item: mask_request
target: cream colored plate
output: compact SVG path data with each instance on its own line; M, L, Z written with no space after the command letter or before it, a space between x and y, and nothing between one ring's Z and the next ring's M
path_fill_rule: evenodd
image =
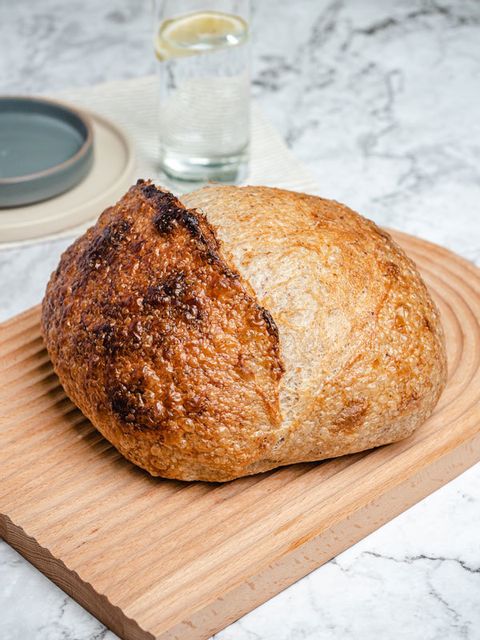
M94 161L93 166L86 178L79 184L67 192L56 197L33 205L6 209L0 209L0 246L21 241L44 238L60 232L71 231L86 221L92 221L108 206L115 202L131 185L135 167L133 146L122 131L109 121L95 114L87 112L93 124L94 136Z

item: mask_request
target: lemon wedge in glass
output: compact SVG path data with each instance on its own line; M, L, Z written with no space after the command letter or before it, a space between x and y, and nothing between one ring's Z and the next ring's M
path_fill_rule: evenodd
M248 35L248 24L240 17L232 14L210 11L203 11L183 15L163 21L160 26L155 41L155 49L157 58L162 61L172 58L190 56L210 51L215 49L236 46L243 43Z

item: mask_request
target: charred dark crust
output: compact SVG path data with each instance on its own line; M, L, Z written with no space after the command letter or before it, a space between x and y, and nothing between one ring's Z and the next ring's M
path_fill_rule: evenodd
M188 284L185 273L182 271L173 271L167 278L155 285L152 285L148 287L144 297L144 304L156 306L165 301L170 302L183 299L188 289Z
M94 328L92 332L96 339L99 339L102 346L106 353L111 356L116 355L119 349L118 338L117 338L114 325L107 322L105 322Z
M158 432L165 426L165 417L162 413L153 412L151 408L147 408L143 399L146 392L143 378L128 380L128 386L120 382L106 388L106 392L107 400L113 413L123 422L133 429L138 431L151 430Z
M110 403L110 407L115 414L126 423L134 423L136 416L136 409L139 402L132 402L132 395L130 391L128 391L124 385L118 385L113 387L108 387L106 390L107 397Z
M220 244L215 235L199 212L185 208L173 194L159 190L154 185L139 181L137 185L143 194L155 208L155 212L152 221L157 231L162 235L171 233L176 225L185 228L190 236L196 243L198 248L202 250L210 264L216 263L221 265L226 276L233 277L239 276L227 268L219 254Z
M278 328L276 324L268 310L262 307L259 307L263 321L264 321L267 331L272 340L273 351L276 355L272 369L277 380L281 378L285 371L284 363L280 351L280 344Z
M145 309L156 309L167 306L179 317L187 322L200 321L202 317L200 301L196 297L192 285L188 280L183 270L172 273L163 281L155 285L148 286L143 298L143 305Z
M266 326L268 332L277 342L279 339L279 335L278 328L276 324L268 310L263 307L259 306L259 311L262 318Z
M100 234L93 239L79 259L79 268L83 270L90 270L96 267L100 263L105 263L110 261L115 251L127 237L132 225L131 221L122 218L118 220L113 221L104 227Z
M132 227L132 221L122 218L113 221L106 225L97 236L93 238L84 251L79 257L77 263L78 267L79 277L73 285L73 290L77 290L83 287L88 280L92 273L108 265L111 265L119 254L118 249L128 238L129 233ZM59 266L63 268L62 261ZM65 255L71 253L68 250ZM55 275L59 277L59 272Z
M104 321L91 328L91 333L102 348L104 358L112 364L119 356L127 356L141 348L146 335L152 332L152 315L159 311L172 317L177 322L182 322L199 327L204 319L201 302L195 294L194 286L188 279L182 270L172 273L164 280L149 286L145 290L134 291L117 303L113 303L108 299L98 306ZM90 332L85 329L80 338L75 339L77 352L81 355L85 347L84 341L89 339ZM155 339L158 346L163 342L165 336L155 333ZM125 323L124 316L138 318L133 322Z
M159 206L158 199L156 203L159 208L153 219L154 225L159 233L164 234L171 232L175 222L181 225L190 232L191 237L197 240L201 243L207 245L208 241L202 232L198 218L188 210L172 206L169 201Z
M144 196L151 201L155 208L155 213L153 217L153 223L158 232L162 234L166 234L172 231L175 224L176 223L187 229L192 237L205 244L209 242L202 231L198 217L191 211L185 208L173 194L159 190L152 184L146 184L141 181L137 182ZM216 241L212 233L212 239Z

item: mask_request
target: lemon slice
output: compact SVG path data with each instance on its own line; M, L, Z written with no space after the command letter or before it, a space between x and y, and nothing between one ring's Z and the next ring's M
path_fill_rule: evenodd
M171 58L195 55L221 48L236 46L244 42L248 34L248 25L242 18L236 15L210 11L204 11L187 14L162 22L156 38L155 45L156 55L159 60L165 60Z

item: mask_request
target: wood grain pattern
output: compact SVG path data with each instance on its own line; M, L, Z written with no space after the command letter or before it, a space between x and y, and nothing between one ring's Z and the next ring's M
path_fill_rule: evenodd
M417 262L439 306L447 337L449 381L432 418L407 440L371 451L324 462L297 465L221 485L154 479L122 458L97 432L65 396L51 368L39 334L39 308L33 309L0 326L0 535L69 594L122 637L131 640L143 639L182 640L206 638L348 547L480 459L479 405L480 393L480 270L445 249L396 232L396 238Z

